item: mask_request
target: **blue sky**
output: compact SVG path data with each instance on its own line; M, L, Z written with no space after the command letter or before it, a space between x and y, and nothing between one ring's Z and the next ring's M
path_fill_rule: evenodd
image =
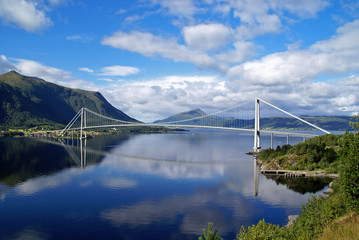
M116 107L131 116L143 121L150 121L195 108L201 108L208 112L246 102L253 102L255 97L259 97L297 115L350 115L359 113L359 2L348 0L186 0L107 0L103 1L87 0L0 0L0 74L15 70L25 75L34 76L68 87L99 91Z

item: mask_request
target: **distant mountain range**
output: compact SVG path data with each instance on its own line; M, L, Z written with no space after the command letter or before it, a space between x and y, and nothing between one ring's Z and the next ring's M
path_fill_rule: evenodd
M162 120L158 120L153 123L173 122L182 121L181 123L186 124L184 120L189 119L194 119L190 121L193 124L200 124L206 121L216 126L231 127L254 128L254 119L242 119L226 118L214 116L208 116L205 120L201 117L208 115L200 109L195 109L190 111L179 113ZM329 131L344 131L350 129L349 122L351 117L345 116L319 116L315 117L305 116L301 116L300 118L309 122L319 127ZM289 129L312 130L313 128L302 122L294 118L290 117L272 117L268 118L260 118L260 125L261 129Z
M126 121L137 121L114 107L98 92L88 91L63 87L43 80L35 77L24 76L14 71L11 71L0 76L0 128L15 127L28 128L30 127L47 125L60 127L67 124L82 107L85 107L106 116Z
M202 117L207 115L206 113L199 109L195 109L193 110L176 114L167 118L162 120L158 120L153 123L170 122L175 122L183 120L196 118L198 117Z

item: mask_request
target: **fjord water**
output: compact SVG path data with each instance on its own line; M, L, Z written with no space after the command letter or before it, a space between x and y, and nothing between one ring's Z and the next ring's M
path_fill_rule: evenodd
M18 138L0 138L0 239L198 239L208 222L213 222L221 237L225 239L234 239L242 225L247 226L255 224L263 218L269 223L285 225L287 216L300 212L301 206L314 194L319 194L328 182L317 181L302 183L300 179L292 179L286 183L284 179L272 179L260 174L252 156L246 155L253 148L253 135L249 133L213 130L191 130L187 132L178 132L159 134L144 134L99 136L83 141ZM286 137L274 137L274 146L286 144ZM270 137L263 136L261 141L264 148L270 147ZM303 138L290 138L290 144L301 142Z

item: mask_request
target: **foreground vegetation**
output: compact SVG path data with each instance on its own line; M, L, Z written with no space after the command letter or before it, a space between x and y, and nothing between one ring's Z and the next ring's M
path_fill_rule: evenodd
M330 172L339 172L340 178L334 181L332 186L333 192L328 197L314 196L304 205L296 221L290 225L281 227L277 225L273 225L262 220L256 225L245 227L243 225L235 240L256 240L285 239L301 240L312 239L359 239L359 215L359 169L359 114L351 125L355 131L354 133L347 132L343 135L330 135L322 136L311 139L304 143L293 146L286 146L272 150L263 151L260 156L267 163L289 169L301 169L306 170L323 169ZM222 239L216 234L216 238L204 238L207 239ZM208 233L204 232L204 236L208 237Z

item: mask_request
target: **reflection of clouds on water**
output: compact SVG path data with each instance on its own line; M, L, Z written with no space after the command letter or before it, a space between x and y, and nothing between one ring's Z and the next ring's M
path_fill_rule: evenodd
M71 168L73 169L66 170L54 175L47 176L43 176L38 178L31 179L17 185L16 184L15 191L21 194L22 195L31 195L43 190L60 186L67 183L71 182L74 177L77 176L81 175L82 173L81 169L77 168Z
M219 163L237 161L238 157L237 153L238 145L238 136L229 135L224 141L223 136L218 136L179 134L174 134L170 135L142 135L132 138L130 142L126 142L114 149L114 153L125 153L131 156L137 156L149 158L174 161L202 163L208 163L215 162ZM233 141L230 140L232 136Z
M125 178L116 178L110 177L112 178L105 178L102 180L102 184L105 188L106 187L113 189L130 188L132 188L138 185L138 184L136 181L127 179Z
M9 239L20 240L41 240L50 239L48 235L44 232L43 232L31 227L26 227L26 228L15 234L13 235L15 236L9 236L8 240Z
M216 228L225 233L236 229L230 229L233 224L239 227L245 218L251 216L256 209L252 206L252 202L240 195L234 195L229 192L218 187L207 189L197 189L192 195L180 196L174 196L158 200L152 199L145 201L138 202L132 205L122 206L118 208L103 211L100 215L103 219L107 220L118 227L127 223L133 227L137 227L140 225L147 225L164 221L170 221L180 215L184 215L181 224L181 229L184 234L199 234L202 228L207 226L208 221L212 221L216 223ZM232 216L228 217L223 208L233 212Z
M106 156L101 164L111 166L115 168L119 167L133 172L148 173L146 174L157 175L171 179L184 179L188 178L195 179L206 179L213 178L217 176L223 176L225 171L226 165L238 164L237 141L227 141L225 147L220 147L225 143L219 138L211 139L207 137L195 136L182 134L172 135L157 135L153 136L149 135L134 137L128 142L122 144L112 149L110 153ZM150 138L155 137L155 142ZM227 146L232 144L234 146Z
M62 171L62 172L54 175L48 176L44 176L37 178L31 179L25 182L19 184L15 186L14 190L21 195L31 195L52 188L58 187L62 185L70 183L76 179L74 178L79 178L78 185L81 187L87 187L96 183L108 188L114 189L127 188L132 188L137 186L138 184L136 181L122 177L113 176L109 176L107 173L95 174L96 169L93 165L89 167L84 169L78 168L74 168ZM86 179L86 177L90 177L92 179ZM5 191L4 196L5 198L6 193ZM1 186L0 188L0 194L1 192ZM84 180L81 178L85 178Z
M294 208L300 206L308 201L314 194L308 194L304 195L300 193L296 192L292 190L288 190L287 186L278 184L274 181L266 179L262 174L259 181L260 182L259 189L259 197L262 201L275 206L275 205L279 207L282 206L290 207Z
M219 164L199 164L189 163L170 161L160 161L145 159L140 160L135 158L129 157L115 157L111 156L106 158L101 164L101 167L107 167L115 169L117 168L123 170L144 174L157 175L170 179L207 179L212 178L218 176L223 176L224 172L224 166Z
M80 181L79 184L80 187L86 187L90 186L95 182L92 180L82 180L84 181Z
M0 199L1 201L4 200L9 190L9 187L6 185L0 183Z
M208 221L214 222L217 229L222 233L235 232L239 230L242 224L247 225L250 220L254 224L268 214L266 209L256 207L256 203L249 197L242 193L251 192L253 195L253 183L244 182L252 174L235 175L236 170L228 168L226 174L233 171L229 178L212 186L198 188L190 195L180 196L178 195L158 200L156 199L149 199L141 201L131 205L124 205L117 208L105 210L99 215L104 219L119 227L125 224L128 224L135 228L141 225L148 225L165 221L169 221L177 217L181 216L180 225L181 232L185 234L200 234L199 229L206 228ZM311 195L303 195L292 191L288 191L284 185L276 185L275 182L266 180L264 176L260 176L260 193L256 199L271 208L276 207L283 209L289 208L293 211L299 211L299 207L309 199ZM298 212L286 212L289 214L294 214Z

